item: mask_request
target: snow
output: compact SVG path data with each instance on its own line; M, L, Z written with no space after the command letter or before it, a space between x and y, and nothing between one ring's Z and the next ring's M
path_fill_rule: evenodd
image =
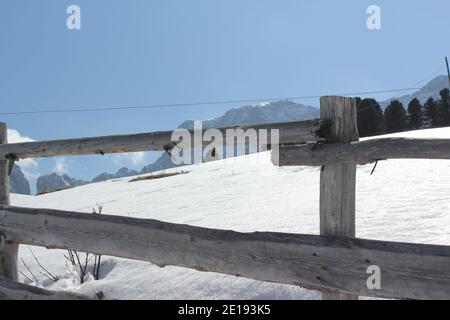
M211 228L229 229L243 232L260 231L319 234L319 168L296 167L278 168L270 163L270 154L266 152L237 158L166 170L166 172L189 171L189 173L160 179L129 182L130 178L121 178L39 196L12 195L12 204L18 206L51 208L84 212L90 212L99 205L103 205L103 213L161 220ZM31 269L39 281L32 284L51 289L72 291L92 295L101 290L106 298L127 299L316 299L320 297L319 293L294 286L266 283L233 276L202 272L176 267L160 268L150 263L103 256L101 280L95 281L91 279L80 285L73 273L66 268L63 256L64 251L34 247L20 246L20 256ZM356 231L359 238L406 242L438 244L450 244L450 161L432 160L390 160L379 163L374 175L370 175L373 165L359 166L357 176ZM442 128L394 134L390 136L450 138L450 128ZM30 252L29 247L35 253L42 265L61 279L55 283L39 274L39 268ZM28 275L27 271L21 263L20 270Z

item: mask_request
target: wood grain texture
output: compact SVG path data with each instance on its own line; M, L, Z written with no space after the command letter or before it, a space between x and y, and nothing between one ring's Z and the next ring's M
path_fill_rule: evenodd
M171 141L172 131L163 131L157 132L136 134L83 138L29 142L0 145L0 159L7 159L5 158L13 153L18 159L60 156L98 154L132 152L149 151L163 151L172 149L178 142ZM317 136L317 131L321 128L321 124L319 120L308 120L306 121L234 126L219 128L224 134L227 129L241 129L245 130L251 128L256 130L263 129L280 129L280 143L286 144L301 143L309 141L324 140ZM268 136L270 145L270 133Z
M326 165L322 169L320 175L320 234L326 236L331 236L352 238L355 237L355 203L356 181L356 165L353 164L341 163L337 161ZM358 140L356 104L355 100L350 98L329 96L321 98L321 118L325 121L329 121L332 125L328 133L328 142L348 142ZM357 299L357 296L337 292L335 293L323 293L322 298L328 300L352 300Z
M17 282L8 279L0 276L0 300L90 300L94 298L92 298L68 292L51 291Z
M200 270L241 276L253 279L301 286L306 288L325 290L338 290L344 293L393 298L430 299L450 299L450 247L430 245L410 244L307 235L272 233L241 233L230 231L216 230L144 219L117 216L99 215L44 209L7 207L0 207L0 228L10 241L46 247L50 249L68 249L152 262L160 266L172 265ZM378 265L381 269L381 290L369 290L366 285L368 276L367 269L370 265Z
M320 144L313 151L310 145L292 146L280 146L278 155L279 166L296 166L300 165L315 166L325 165L337 162L344 162L358 164L365 164L381 160L394 159L450 159L450 139L427 139L405 138L381 138L370 140L350 143Z
M6 243L5 247L0 244L0 276L6 277L12 280L17 281L18 277L18 244L10 244ZM10 195L9 170L8 161L4 160L0 160L0 205L10 205ZM0 122L0 145L7 143L7 128L6 124ZM0 237L2 237L2 231L0 227Z

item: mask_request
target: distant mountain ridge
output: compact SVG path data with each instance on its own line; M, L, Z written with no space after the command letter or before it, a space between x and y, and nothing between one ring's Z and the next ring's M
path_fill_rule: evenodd
M30 186L28 181L23 173L21 169L18 165L14 165L10 176L10 192L13 193L18 194L29 195L31 194L30 190Z
M42 194L66 189L87 184L99 182L108 180L112 179L138 175L139 173L138 171L123 167L114 174L104 173L100 174L95 177L90 181L79 180L71 177L66 174L61 175L56 173L41 176L37 179L36 186L37 194Z
M51 192L59 190L62 190L77 186L83 185L89 183L89 182L72 178L66 174L60 175L56 173L51 173L51 174L40 176L37 180L36 185L37 195Z
M202 121L203 128L209 128L229 126L244 124L257 124L269 122L280 122L297 121L317 118L320 116L320 112L319 108L304 105L288 100L283 100L267 103L263 103L256 105L250 105L237 108L232 108L223 115L213 119ZM178 128L193 129L194 120L188 120L180 124Z
M439 93L442 89L450 87L448 76L442 75L435 78L429 82L423 87L417 91L413 92L413 93L390 99L380 102L380 106L384 109L388 106L391 101L396 100L400 101L406 109L411 99L417 98L422 104L426 102L430 96L436 99L439 98Z
M91 182L93 183L98 182L104 181L112 179L125 177L137 175L139 174L139 172L135 170L127 168L128 167L124 167L120 169L114 174L110 174L105 172L94 177Z

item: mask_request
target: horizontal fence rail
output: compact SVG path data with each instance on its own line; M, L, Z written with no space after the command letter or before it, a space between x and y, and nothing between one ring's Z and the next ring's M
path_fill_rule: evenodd
M356 100L350 97L321 97L321 119L304 121L235 126L216 128L227 138L227 130L248 129L265 130L279 129L279 139L263 141L265 145L280 144L272 150L272 161L279 166L324 166L320 174L320 236L266 232L243 233L119 216L101 215L46 209L25 208L9 206L9 173L15 160L29 158L148 151L169 151L179 143L171 140L173 131L165 131L137 134L16 143L7 144L5 123L0 124L0 299L11 297L41 299L77 299L86 297L44 290L17 283L18 244L40 245L51 249L74 250L151 262L161 267L171 265L205 271L241 276L252 279L299 286L322 291L322 299L358 299L357 295L405 299L450 299L450 246L401 243L355 239L355 207L356 165L391 159L450 159L450 139L385 138L358 142ZM380 270L381 287L373 289L368 283L374 266ZM236 143L247 144L246 139L237 139ZM190 129L190 134L199 134ZM268 131L267 138L272 138Z
M94 137L31 142L15 143L0 145L0 159L19 159L61 156L99 154L150 151L164 151L172 149L179 142L171 140L172 131L161 131L148 133ZM257 130L264 129L280 129L279 143L284 144L303 143L309 141L315 141L324 140L317 135L321 128L321 124L320 120L307 120L305 121L233 126L220 128L216 128L224 133L228 129L253 129ZM268 135L269 142L270 144L270 135ZM192 134L194 130L190 130Z
M0 300L90 300L95 299L89 297L73 293L60 291L52 291L21 283L16 282L0 276Z
M310 145L290 146L280 146L278 150L273 150L272 158L280 160L277 162L273 160L274 164L282 166L317 166L339 162L346 162L360 164L365 164L381 160L394 159L450 159L450 139L426 139L404 138L383 138L377 139L348 143L320 144L314 147Z
M450 247L444 246L387 242L367 240L308 235L274 233L270 232L246 233L210 229L121 216L99 215L55 210L0 206L0 228L9 243L17 243L41 246L53 249L67 249L152 262L161 267L170 265L240 276L258 280L295 285L324 291L337 290L345 293L392 298L433 299L450 299ZM381 290L370 290L366 284L368 278L367 269L372 265L378 265L382 271Z

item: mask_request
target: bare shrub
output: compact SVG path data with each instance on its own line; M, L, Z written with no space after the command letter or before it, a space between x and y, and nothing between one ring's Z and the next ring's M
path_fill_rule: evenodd
M94 254L88 253L81 253L77 251L73 250L68 250L66 255L64 255L66 262L66 266L69 262L71 265L78 274L80 283L84 283L89 272L90 266L89 262L94 259L93 265L91 271L92 276L95 280L99 280L101 263L101 255ZM97 204L97 209L93 208L92 214L102 214L103 206Z
M39 266L40 270L39 273L43 276L53 281L53 282L57 282L59 280L58 276L57 276L53 274L44 267L40 262L29 245L28 248L38 266ZM35 276L28 267L22 259L22 262L26 268L35 280L37 281L37 279ZM24 275L23 272L22 275ZM27 278L30 280L28 277Z

